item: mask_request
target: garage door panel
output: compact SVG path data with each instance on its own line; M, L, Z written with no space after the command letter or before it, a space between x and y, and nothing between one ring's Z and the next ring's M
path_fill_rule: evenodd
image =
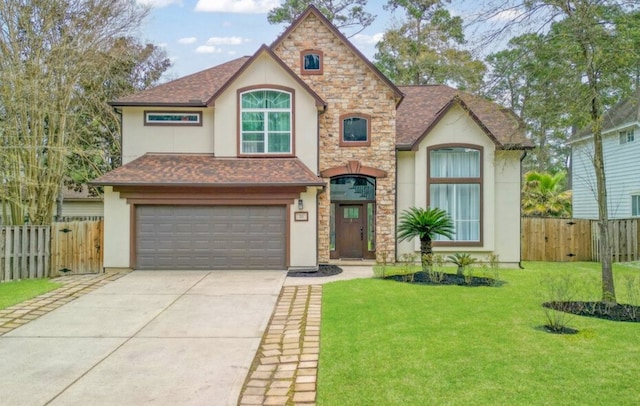
M286 222L286 210L284 206L136 206L136 268L141 269L285 269Z

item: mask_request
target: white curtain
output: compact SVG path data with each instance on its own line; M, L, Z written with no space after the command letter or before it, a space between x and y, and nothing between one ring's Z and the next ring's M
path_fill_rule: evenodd
M430 188L430 207L444 209L452 218L455 230L454 241L480 241L480 210L481 200L479 183L431 183ZM430 171L431 178L477 178L480 182L480 154L479 150L463 148L449 148L430 151ZM438 235L437 240L448 240Z

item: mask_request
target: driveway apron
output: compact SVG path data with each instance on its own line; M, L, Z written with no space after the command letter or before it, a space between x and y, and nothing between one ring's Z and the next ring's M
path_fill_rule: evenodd
M271 315L286 275L283 271L135 271L0 337L0 404L13 405L236 405L241 388Z

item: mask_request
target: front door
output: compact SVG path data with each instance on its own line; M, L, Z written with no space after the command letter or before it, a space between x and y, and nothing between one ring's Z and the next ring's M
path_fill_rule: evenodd
M364 253L365 243L365 213L363 204L338 204L339 211L337 214L337 224L339 238L337 240L339 256L342 258L362 258Z

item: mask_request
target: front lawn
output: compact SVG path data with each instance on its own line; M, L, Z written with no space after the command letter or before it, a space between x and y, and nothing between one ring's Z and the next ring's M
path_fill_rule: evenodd
M568 325L580 331L574 335L549 334L541 326L547 322L542 304L546 299L547 286L557 273L568 272L575 276L582 300L599 300L599 264L595 263L524 263L525 270L500 270L500 279L507 283L499 287L479 287L419 285L379 279L362 279L326 284L323 289L321 344L318 384L318 405L525 405L557 404L562 405L640 405L638 382L640 375L640 323L616 322L572 315ZM614 265L619 302L628 301L625 286L627 275L637 275L640 271L630 267Z
M55 283L45 279L34 279L30 280L13 281L0 283L0 310L4 309L13 305L24 301L58 288L63 285L59 283Z

